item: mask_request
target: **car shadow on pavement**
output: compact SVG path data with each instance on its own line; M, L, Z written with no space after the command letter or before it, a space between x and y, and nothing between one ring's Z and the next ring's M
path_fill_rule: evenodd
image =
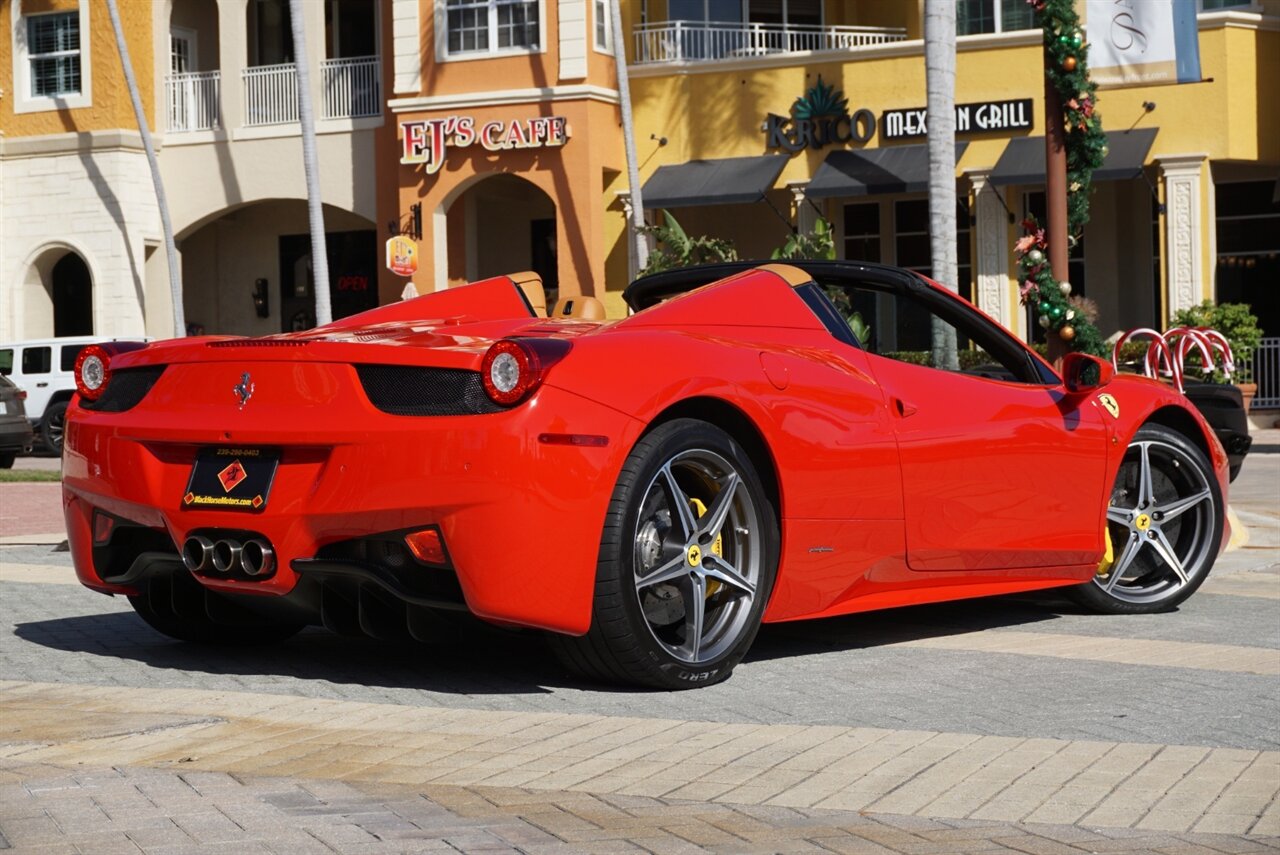
M460 625L436 643L390 642L341 636L313 627L282 643L263 646L223 646L178 642L157 633L130 612L112 612L19 623L14 630L19 639L51 649L133 661L152 669L249 678L256 677L468 695L544 694L560 688L624 692L635 691L581 680L564 669L538 633L500 630L477 623ZM1024 595L872 612L828 619L764 626L747 658L751 662L873 647L913 640L1050 621L1071 608L1066 603L1042 596L1035 599ZM287 683L281 683L278 690L288 692Z
M961 635L993 629L1005 629L1054 621L1062 616L1085 613L1077 605L1064 597L1044 592L1037 592L877 610L815 620L764 625L746 659L752 661L818 654L830 650L854 650L935 638Z

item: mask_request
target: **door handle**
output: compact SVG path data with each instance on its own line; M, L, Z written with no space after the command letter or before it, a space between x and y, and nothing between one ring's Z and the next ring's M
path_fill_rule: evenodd
M44 388L48 386L48 382L39 382L36 384L37 388Z
M895 396L892 399L894 409L899 417L904 418L914 415L917 411L916 407Z

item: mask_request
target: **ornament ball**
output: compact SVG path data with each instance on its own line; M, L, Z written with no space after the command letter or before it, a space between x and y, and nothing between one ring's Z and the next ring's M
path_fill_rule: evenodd
M1034 265L1041 264L1044 260L1044 255L1039 249L1032 249L1027 255L1027 259Z
M1063 70L1067 72L1073 72L1077 66L1077 59L1073 56L1067 56L1062 63Z
M1043 329L1048 329L1050 325L1050 319L1045 315L1041 315L1039 319L1039 324Z
M1105 158L1109 153L1109 147L1105 144L1101 146L1100 151L1101 155Z
M1070 341L1074 339L1076 333L1073 327L1069 325L1066 325L1059 330L1060 337L1065 341Z
M1059 289L1062 295L1066 296L1071 294L1072 288L1071 284L1067 281L1062 281L1059 285Z
M1078 47L1082 45L1084 40L1083 32L1077 30L1072 33L1070 38L1070 42L1074 47Z

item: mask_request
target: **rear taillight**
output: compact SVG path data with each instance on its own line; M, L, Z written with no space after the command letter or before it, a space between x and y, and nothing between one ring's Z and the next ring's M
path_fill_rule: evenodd
M81 397L94 402L100 397L110 381L112 373L111 361L114 356L127 352L146 348L147 344L143 342L109 342L102 344L88 345L81 350L74 365L74 376L77 389Z
M90 345L81 350L76 360L74 368L75 381L79 395L90 400L95 400L100 396L110 379L109 354L99 345Z
M567 355L571 347L570 342L558 339L517 338L500 340L486 352L481 368L481 379L485 391L494 402L504 406L512 406L528 398L543 381L548 370Z

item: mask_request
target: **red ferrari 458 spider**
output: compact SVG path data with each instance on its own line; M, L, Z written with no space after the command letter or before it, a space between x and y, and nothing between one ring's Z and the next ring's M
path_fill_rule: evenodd
M165 635L195 642L256 643L285 638L308 624L381 637L429 637L448 611L464 611L501 626L544 629L567 665L589 677L664 688L698 687L726 679L763 623L1062 586L1089 607L1112 613L1172 609L1201 585L1226 541L1227 461L1220 443L1185 397L1157 381L1113 374L1109 363L1072 353L1060 373L974 307L916 273L867 263L805 263L682 270L637 281L625 294L635 314L605 322L591 298L571 298L545 318L541 286L531 274L495 278L376 309L310 331L257 338L216 337L87 347L76 366L79 395L67 414L63 479L70 546L81 582L100 592L125 595L143 619Z

